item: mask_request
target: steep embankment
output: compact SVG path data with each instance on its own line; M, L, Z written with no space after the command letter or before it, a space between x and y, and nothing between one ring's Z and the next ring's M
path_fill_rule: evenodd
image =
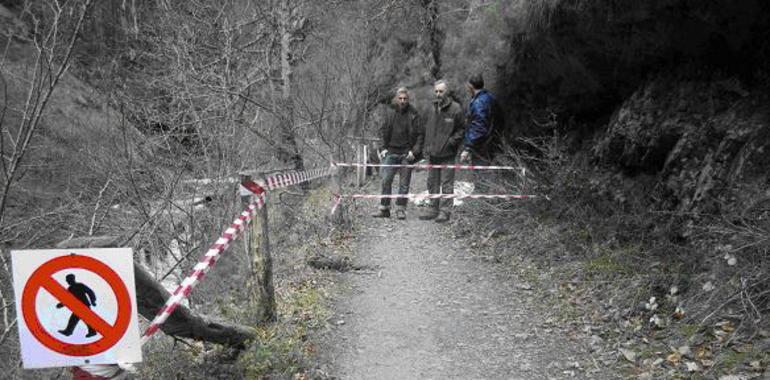
M552 201L530 208L537 221L558 231L551 239L564 247L571 269L561 271L565 282L575 283L579 292L592 295L584 314L608 315L607 319L621 328L604 327L602 337L613 343L626 360L630 374L645 378L729 377L766 378L769 361L767 312L770 308L770 259L767 232L770 227L770 167L766 158L770 143L770 113L768 83L770 68L770 3L758 0L716 1L661 0L651 1L610 0L602 1L528 1L521 15L511 20L511 55L499 71L498 91L516 136L535 137L520 148L530 155L535 190L552 194ZM564 268L550 256L545 266ZM496 210L499 218L509 224L515 220Z
M509 111L509 119L520 134L539 135L556 129L565 134L575 150L583 149L597 161L622 170L627 174L644 173L655 177L650 192L662 208L683 211L714 211L715 203L725 203L726 191L736 186L766 182L767 162L763 159L769 132L767 81L770 63L770 4L758 0L712 1L661 0L644 2L613 0L605 2L575 1L531 2L512 25L511 55L499 74L500 97Z
M59 208L47 219L54 222L65 208L82 209L77 203L81 201L92 204L90 198L95 198L108 181L114 183L124 176L126 168L139 165L142 136L115 110L110 107L106 98L84 82L66 72L57 83L49 82L48 72L58 69L57 59L53 68L47 65L45 56L41 57L28 29L8 8L0 6L0 44L5 47L2 63L2 91L0 96L4 139L0 140L4 155L9 158L22 144L16 139L20 129L28 127L39 109L42 114L21 162L21 170L16 173L9 197L8 211L11 220L32 218L39 213L50 213L52 208ZM67 236L70 232L64 232L59 235L47 234L50 243ZM45 99L50 85L54 86L49 99ZM83 215L84 222L90 218Z

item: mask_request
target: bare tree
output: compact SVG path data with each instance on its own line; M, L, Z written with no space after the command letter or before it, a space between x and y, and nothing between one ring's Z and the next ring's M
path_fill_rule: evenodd
M423 15L425 31L424 33L427 40L427 52L430 58L430 62L429 69L432 76L435 79L441 78L442 74L441 69L441 52L445 35L444 31L439 26L439 5L437 0L421 0L421 4L423 8Z
M35 234L23 228L57 211L55 207L50 207L42 217L26 215L23 211L9 215L10 208L23 202L19 201L20 192L17 188L28 166L28 158L38 142L47 108L63 77L67 74L84 21L92 6L92 0L67 1L48 0L36 2L28 1L22 2L20 27L16 30L17 34L5 36L2 59L0 63L0 76L2 80L3 102L0 112L0 224L0 240L5 247L14 243L23 235L27 238L34 238ZM10 266L4 249L0 254L3 275L0 284L0 306L2 313L0 336L0 347L9 347L15 352L16 343L6 342L16 324L12 294L5 291L10 288ZM23 74L19 64L11 63L11 53L20 42L24 45L24 52L31 56L21 58L26 64ZM9 78L13 78L15 89L22 82L24 96L21 100L9 98ZM4 373L12 373L16 368L2 368ZM38 225L39 230L45 230L42 223ZM38 231L44 234L51 231Z
M8 105L6 84L6 97L0 119L0 167L2 174L2 182L0 192L0 227L5 223L5 213L11 189L14 184L40 124L47 105L62 76L68 71L72 54L84 20L92 4L92 0L83 0L71 3L54 0L45 1L42 8L35 8L29 3L25 4L23 15L31 20L32 28L32 40L36 53L31 71L31 76L19 122L15 125L7 125L5 118ZM43 17L51 18L43 23ZM9 38L7 43L12 43Z

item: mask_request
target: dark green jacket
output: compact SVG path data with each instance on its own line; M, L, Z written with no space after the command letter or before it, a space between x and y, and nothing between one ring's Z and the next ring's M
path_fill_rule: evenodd
M442 158L454 156L456 155L462 142L465 129L463 112L460 106L457 102L451 101L446 105L441 107L434 103L426 124L425 131L425 144L424 153L429 156Z
M395 108L389 109L385 117L384 123L381 127L381 133L380 150L387 149L390 153L397 154L405 154L411 151L417 158L421 155L423 147L424 131L418 112L413 106L410 105L405 111L400 112Z

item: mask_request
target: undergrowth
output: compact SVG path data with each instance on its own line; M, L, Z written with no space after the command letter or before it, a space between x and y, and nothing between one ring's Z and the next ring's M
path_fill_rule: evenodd
M596 167L588 157L568 154L557 137L529 142L528 154L510 149L498 159L504 164L523 165L528 169L525 181L519 174L494 178L490 186L536 194L541 198L527 203L502 202L481 204L465 215L470 221L459 222L456 229L478 235L477 239L491 240L490 248L501 258L521 256L538 264L541 271L549 273L549 283L541 283L552 295L554 314L562 321L604 325L602 337L638 353L633 362L615 357L634 376L701 376L705 378L737 372L759 374L770 365L768 354L758 351L768 343L768 312L770 308L770 241L767 237L770 203L761 188L754 188L753 196L727 205L717 215L694 215L657 209L651 179L641 176L631 178ZM693 352L678 356L674 350L684 345ZM473 225L483 227L481 232L473 232Z
M298 195L287 193L273 198L275 203L282 207L281 223L292 236L281 236L275 239L286 246L279 252L292 257L281 260L284 273L276 272L276 298L278 323L257 326L258 338L250 348L240 356L238 363L247 379L305 379L313 377L313 366L317 349L311 336L313 332L323 327L330 315L328 300L329 293L334 285L328 274L310 269L306 264L307 258L321 251L331 250L343 244L345 240L338 231L332 230L327 216L331 194L325 185L310 191L297 202L291 200Z
M316 349L312 333L323 327L330 314L328 299L335 286L330 274L315 270L306 265L306 259L320 251L337 249L347 241L346 237L331 229L327 215L331 196L326 186L320 186L304 193L293 191L278 191L271 193L268 199L272 249L277 321L269 324L257 323L249 309L248 273L249 269L245 258L234 260L243 255L243 246L233 246L231 255L217 267L217 271L207 277L208 281L220 283L222 289L228 289L227 296L221 296L212 301L220 318L252 327L256 333L256 338L243 351L210 344L166 337L152 340L151 354L140 368L142 378L174 378L197 379L219 378L242 379L313 379ZM212 296L198 293L202 298ZM227 274L227 278L214 278Z
M319 328L329 316L329 310L324 306L325 294L311 281L306 281L283 290L278 296L277 302L280 322L272 325L258 327L258 338L252 348L242 355L239 362L244 368L246 378L302 378L312 363L312 359L316 351L315 345L307 338L310 330Z

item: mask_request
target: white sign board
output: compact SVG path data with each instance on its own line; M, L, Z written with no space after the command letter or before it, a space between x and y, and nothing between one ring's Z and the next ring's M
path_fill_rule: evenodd
M27 250L11 251L12 264L21 351L24 368L42 368L96 364L133 363L142 361L136 301L132 252L130 248L105 249Z

